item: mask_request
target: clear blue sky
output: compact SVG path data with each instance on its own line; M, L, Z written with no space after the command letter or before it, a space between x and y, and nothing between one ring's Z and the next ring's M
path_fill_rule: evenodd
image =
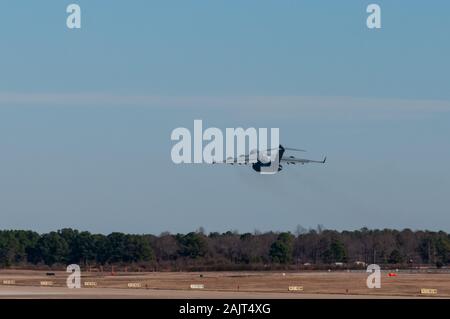
M294 230L298 223L306 227L322 224L329 228L352 229L361 227L430 229L450 231L450 168L450 151L448 139L450 135L450 23L448 19L450 3L446 1L243 1L167 1L45 0L41 1L1 0L0 6L0 228L21 228L45 231L66 227L73 227L98 232L120 231L141 233L186 232L204 226L209 231ZM327 166L287 167L277 176L261 176L247 168L173 165L170 159L170 131L179 126L192 127L194 119L203 119L206 126L229 127L279 127L283 144L293 147L307 148L309 157L329 156ZM382 9L382 30L368 30L365 25L367 5L372 2L380 4ZM82 30L66 29L66 5L77 2L82 8Z

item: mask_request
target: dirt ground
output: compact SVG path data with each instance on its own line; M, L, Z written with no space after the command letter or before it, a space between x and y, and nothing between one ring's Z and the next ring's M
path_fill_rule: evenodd
M338 271L326 272L206 272L202 273L190 272L156 272L136 273L124 272L112 274L108 273L82 273L82 289L67 289L66 280L69 274L62 271L55 272L55 276L47 276L45 271L11 270L0 270L0 298L394 298L415 297L419 298L438 297L450 298L450 273L420 273L398 272L396 276L390 277L387 272L381 272L381 289L368 289L366 285L367 273L361 271L357 272ZM437 294L425 295L420 293L422 288L437 289ZM304 291L289 291L289 286L302 286ZM192 289L190 284L203 285L204 289Z

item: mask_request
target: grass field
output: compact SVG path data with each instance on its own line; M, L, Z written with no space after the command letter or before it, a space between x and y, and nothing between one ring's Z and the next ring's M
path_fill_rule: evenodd
M394 277L390 277L387 272L382 272L380 289L368 289L366 285L367 273L342 271L336 272L213 272L196 273L190 272L154 272L138 273L122 272L113 274L109 273L82 273L82 289L67 289L66 280L69 274L62 271L55 272L55 276L47 276L45 271L11 270L0 270L0 298L368 298L439 297L450 298L450 273L418 273L400 272ZM438 294L428 295L420 294L422 288L436 289ZM303 286L303 291L289 291L288 286ZM204 289L191 289L190 284L204 285ZM85 286L86 282L92 286Z

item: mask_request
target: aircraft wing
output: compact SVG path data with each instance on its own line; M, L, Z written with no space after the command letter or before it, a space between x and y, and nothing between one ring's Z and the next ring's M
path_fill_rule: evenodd
M237 158L228 158L225 160L219 161L215 161L211 164L230 164L232 165L237 164L244 165L251 164L257 161L258 160L252 159L250 155L243 155Z
M300 163L298 164L314 163L318 163L325 164L326 160L326 157L321 161L307 159L297 158L293 156L288 156L290 157L283 157L281 160L281 162L294 163L292 164Z

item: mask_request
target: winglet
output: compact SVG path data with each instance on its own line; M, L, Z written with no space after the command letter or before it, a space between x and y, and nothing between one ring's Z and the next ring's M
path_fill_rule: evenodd
M325 155L323 162L321 163L325 164L327 159L327 157Z

